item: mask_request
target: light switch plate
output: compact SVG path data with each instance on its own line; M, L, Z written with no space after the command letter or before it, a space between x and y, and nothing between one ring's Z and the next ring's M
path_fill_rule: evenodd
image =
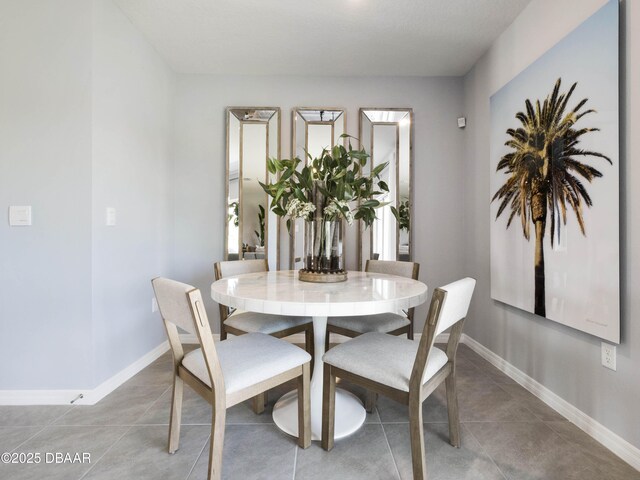
M112 207L107 207L106 210L106 226L115 226L116 224L116 209Z
M9 222L10 226L32 226L32 213L31 206L9 206Z

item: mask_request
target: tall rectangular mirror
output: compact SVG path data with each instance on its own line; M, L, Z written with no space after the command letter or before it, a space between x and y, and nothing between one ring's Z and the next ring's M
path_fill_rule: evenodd
M270 269L275 270L279 267L279 219L269 208L269 202L266 194L258 182L268 183L272 179L267 169L267 159L271 157L280 158L280 109L276 107L228 107L227 112L227 214L225 242L225 259L230 260L267 258Z
M346 132L346 114L344 110L336 108L299 107L292 110L292 123L293 127L292 138L292 155L303 160L305 165L308 161L307 153L314 158L319 157L324 149L329 149L341 142L344 144L344 140L340 136ZM291 270L303 268L304 236L304 219L296 219L290 235L290 255L289 262Z
M381 179L385 181L389 187L389 192L378 196L377 199L388 204L376 211L377 218L367 232L361 224L359 230L358 253L358 265L363 270L367 259L411 261L413 257L412 252L412 242L411 221L413 209L412 164L413 149L412 145L413 111L409 108L361 108L360 113L360 126L359 133L361 144L371 156L367 170L384 163L389 163L381 174Z

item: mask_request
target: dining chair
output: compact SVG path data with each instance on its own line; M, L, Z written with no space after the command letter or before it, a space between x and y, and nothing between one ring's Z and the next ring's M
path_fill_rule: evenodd
M286 337L298 333L305 333L305 349L313 358L313 326L311 317L275 315L229 309L231 308L219 303L220 319L220 340L225 340L228 334L237 335L243 335L249 333L263 333L278 338ZM268 272L268 260L260 259L253 260L221 261L214 264L215 279L219 280L226 277L243 274L263 272ZM253 406L254 412L258 414L263 412L267 399L266 392L254 398Z
M419 342L377 332L367 333L331 349L324 356L322 435L322 447L326 450L332 450L334 443L336 377L362 386L408 406L410 423L410 437L414 480L426 479L426 469L422 409L422 403L441 383L445 382L449 426L450 442L455 447L460 447L459 418L456 385L456 353L476 281L471 278L465 278L434 290L423 334ZM434 346L436 335L451 327L447 345L444 351Z
M183 387L185 382L212 405L212 421L208 473L208 479L221 479L222 458L225 427L226 409L278 385L297 378L298 396L298 445L303 448L309 447L311 440L310 407L310 355L301 348L262 333L252 333L222 341L215 345L200 292L192 286L158 276L152 283L173 356L173 388L169 427L168 450L171 455L178 450L180 433ZM178 331L178 327L197 336L200 347L185 355Z
M325 343L325 350L329 350L330 340L330 334L334 333L353 338L368 332L377 332L398 335L406 334L408 339L413 339L413 327L414 307L402 314L394 312L362 316L328 317L327 332ZM394 261L367 260L364 272L383 273L410 278L417 280L419 275L419 264L414 262Z

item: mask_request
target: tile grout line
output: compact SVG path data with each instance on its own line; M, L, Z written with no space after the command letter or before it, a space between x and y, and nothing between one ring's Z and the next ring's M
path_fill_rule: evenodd
M294 455L293 468L293 472L292 479L295 480L296 475L297 463L298 449L298 445L294 446Z
M118 439L107 448L103 454L97 460L78 480L81 480L87 476L95 467L111 450L116 444L124 438L136 424L133 424L128 427ZM157 399L150 404L141 415L140 418L144 416L168 390L173 387L167 387L167 389L160 394Z
M8 452L12 453L16 451L16 450L41 433L50 425L46 425L32 435L30 436L22 442L17 445L17 446ZM27 427L22 427L25 428L29 428Z
M79 480L81 480L86 477L107 453L133 428L133 424L126 429L120 437L114 441L96 461L80 478L79 476Z
M558 431L553 427L553 423L560 422L555 420L543 420L542 423L561 439L565 442L570 443L574 448L578 450L586 456L590 462L594 456L589 454L588 447L580 443L575 440L570 436L566 436L562 433ZM578 472L583 472L595 466L595 464L591 465L584 465L586 466L582 469ZM570 424L575 425L565 419L565 422L569 422Z
M54 423L66 415L73 407L71 405L66 411L59 416L54 418L48 423L42 427L42 428L26 439L9 452L13 453L16 450L35 437L41 433L50 426L54 425ZM29 426L24 426L27 427Z
M533 409L526 405L526 403L520 399L516 398L516 397L501 386L501 384L497 384L500 389L507 394L514 400L519 403L528 411L539 421L543 422L545 421L542 416L537 414ZM525 389L527 395L531 396L532 398L537 399L536 397ZM567 421L567 418L561 417L563 420ZM558 412L553 411L556 413Z
M187 474L184 480L188 480L190 476L193 472L195 468L207 445L207 443L211 437L210 433L207 437L199 454L196 458L191 468Z
M401 480L401 477L397 463L389 442L384 426L384 424L380 423L381 427L382 427L383 435L393 462L397 475L398 479ZM376 406L376 411L378 411L377 407Z
M460 422L464 427L479 445L481 449L491 461L502 476L506 480L511 480L502 470L498 465L494 459L488 452L483 445L479 440L473 433L471 429L467 428L465 425L466 422Z

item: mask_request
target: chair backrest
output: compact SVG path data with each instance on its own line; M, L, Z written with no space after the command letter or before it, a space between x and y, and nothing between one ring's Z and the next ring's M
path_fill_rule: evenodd
M243 274L263 272L268 271L268 262L264 259L254 259L252 260L233 260L216 262L214 265L215 277L216 281L222 278Z
M366 261L365 272L390 274L418 280L420 264L415 262L398 261L372 260L370 259ZM404 312L411 323L411 329L413 329L414 308L410 308L408 311Z
M415 262L397 261L371 260L367 260L365 268L365 272L381 273L400 276L417 280L419 275L419 264Z
M251 260L237 260L219 261L214 264L215 281L231 276L251 273L268 272L268 262L264 259L253 259ZM219 304L220 322L220 329L221 335L224 330L223 322L228 318L231 313L229 307L221 304Z
M452 327L446 349L446 353L450 361L454 360L465 320L476 283L475 279L467 277L434 290L427 318L416 356L410 382L410 390L422 386L422 379L425 372L428 356L438 334Z
M213 389L224 392L224 382L204 304L199 290L190 285L161 277L151 280L158 305L165 327L174 358L174 364L176 368L180 365L184 356L184 352L177 328L178 326L190 333L196 333L202 350L204 359L208 369Z
M435 331L435 336L446 330L462 319L466 318L470 304L471 299L475 288L476 280L468 277L441 287L439 289L446 292L445 300L440 310L440 314Z
M189 333L194 334L196 329L187 297L187 293L195 289L194 286L161 277L152 279L152 284L160 313L165 322L169 322L181 328Z

